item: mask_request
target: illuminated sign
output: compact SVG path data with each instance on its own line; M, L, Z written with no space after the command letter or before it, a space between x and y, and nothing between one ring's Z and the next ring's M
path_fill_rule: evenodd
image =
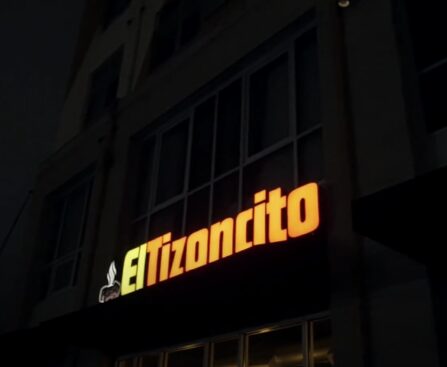
M110 265L107 275L108 284L102 287L99 294L99 303L103 303L115 298L119 297L120 293L120 283L116 279L117 271L114 260Z
M167 233L128 251L124 260L121 287L121 294L125 295L170 279L257 246L279 243L308 234L316 230L320 224L318 185L314 182L292 190L288 195L282 195L281 187L270 191L260 191L254 195L254 207L241 212L234 218L228 218L181 238L172 239L172 233ZM284 214L288 222L283 224Z

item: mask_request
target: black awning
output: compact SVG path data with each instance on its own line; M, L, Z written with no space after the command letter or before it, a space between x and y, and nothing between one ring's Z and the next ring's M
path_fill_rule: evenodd
M444 247L447 246L447 167L430 173L354 201L353 206L353 216L354 230L358 233L381 243L424 263L439 265L443 260Z

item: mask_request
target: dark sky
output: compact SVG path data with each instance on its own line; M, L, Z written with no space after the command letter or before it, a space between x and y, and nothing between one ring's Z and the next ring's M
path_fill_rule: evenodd
M64 97L83 7L83 0L0 0L0 42L1 46L0 61L0 241L1 244L28 191L32 188L39 165L45 160L54 149L54 142ZM14 279L14 274L5 274L4 258L16 251L16 257L20 259L20 250L24 225L21 222L4 252L0 254L0 286L4 287L2 280L5 276L10 277L9 282Z
M54 140L62 105L82 9L82 0L2 0L0 7L0 42L2 50L0 60L0 165L2 172L0 179L0 238L3 238L6 231L28 190L32 188L37 165L46 158L53 148Z

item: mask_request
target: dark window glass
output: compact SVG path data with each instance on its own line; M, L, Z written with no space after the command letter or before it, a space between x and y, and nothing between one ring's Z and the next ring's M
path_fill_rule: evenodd
M72 278L74 274L75 258L71 258L70 260L60 263L54 266L54 278L53 282L52 291L57 291L72 285Z
M294 327L292 328L285 329L254 335L250 336L248 349L249 353L248 358L248 366L262 366L295 367L304 365L304 359L302 341L302 334L301 327Z
M435 131L447 126L447 110L445 104L447 100L447 58L444 64L438 66L434 69L420 74L420 93L428 131L431 132Z
M405 1L409 18L410 28L416 65L419 76L421 101L425 119L426 127L428 132L433 132L442 128L447 127L447 110L443 107L447 98L447 92L444 86L447 80L447 43L443 42L442 35L445 35L447 31L446 23L444 18L447 11L447 4L443 1L431 1L425 6L421 6L421 3L414 0Z
M156 67L167 60L174 52L176 48L179 31L180 8L181 2L179 1L169 1L160 12L158 16L158 23L157 28L154 34L152 50L151 64L152 68Z
M241 111L241 82L239 80L224 89L219 93L218 108L218 116L216 156L216 164L215 168L216 176L220 175L235 167L239 164L240 150Z
M243 196L244 207L251 207L253 204L253 198L254 194L262 190L269 190L281 187L283 193L289 192L293 187L294 183L293 174L294 170L293 167L294 163L292 145L288 145L288 146L251 164L244 169Z
M199 229L208 227L209 209L209 197L210 195L209 188L205 188L189 196L187 206L186 229L186 234L190 234Z
M200 0L188 0L183 2L182 8L181 31L180 41L180 45L184 45L191 40L196 36L200 28L201 19L200 8Z
M84 210L87 198L87 188L82 186L81 187L72 192L67 199L59 244L58 249L56 254L56 258L59 258L71 253L79 248L81 240L82 230L84 218Z
M236 172L218 181L214 186L213 211L212 219L214 223L215 222L222 220L228 217L233 217L238 211L239 185L239 174L240 173Z
M146 212L148 208L151 186L151 179L153 174L154 168L154 161L155 141L154 137L144 144L140 158L138 173L139 171L139 178L137 184L137 190L135 198L135 209L136 217Z
M104 19L105 17L104 26L106 27L111 24L114 20L126 10L129 4L130 0L106 0L105 14Z
M172 232L173 238L177 238L181 236L182 231L183 213L183 200L157 212L151 216L149 236L150 240L167 233Z
M133 359L125 359L127 360L122 360L118 362L118 367L133 367Z
M289 94L288 71L288 60L287 53L255 73L250 79L250 110L249 133L249 153L254 154L266 148L288 136L290 132L289 115Z
M141 357L139 366L137 367L158 367L159 365L159 355L157 354L153 354L155 355L148 355Z
M121 48L111 56L99 67L94 71L91 77L90 90L86 112L86 124L90 124L94 120L98 118L109 109L116 100L122 59L122 48Z
M314 367L330 367L335 365L334 354L332 348L332 340L331 322L328 318L328 320L324 320L313 323L313 349L312 354L314 362Z
M204 358L204 350L201 346L200 348L196 348L192 349L184 350L168 354L167 367L202 367Z
M296 54L296 92L297 99L296 103L297 113L297 131L300 132L304 131L315 125L320 123L320 83L318 61L317 36L315 31L311 31L298 39L295 44Z
M300 184L304 184L313 181L320 181L323 177L323 149L322 145L321 130L317 131L298 140L298 179Z
M210 15L214 12L220 7L225 4L226 0L201 0L201 4L202 12L203 17L206 17Z
M184 188L185 167L187 146L188 128L188 120L185 121L177 125L163 135L161 151L160 164L157 189L157 203L160 203L182 193Z
M213 359L213 367L221 367L238 366L239 348L239 341L236 339L230 340L216 343L214 344Z
M210 99L195 109L192 146L190 169L190 189L193 189L201 185L210 180L211 172L212 150L213 140L215 105L215 98L210 98Z

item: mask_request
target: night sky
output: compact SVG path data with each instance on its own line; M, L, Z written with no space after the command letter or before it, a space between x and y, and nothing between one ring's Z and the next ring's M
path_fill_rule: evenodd
M62 107L83 8L83 0L0 0L0 42L1 46L0 69L0 164L2 171L0 178L0 243L2 243L29 190L33 188L34 182L39 166L52 152ZM3 295L14 284L15 276L11 262L5 265L5 258L12 257L20 262L20 249L22 245L25 222L22 219L4 250L0 255L0 285ZM4 321L2 317L13 304L5 304L5 297L1 298L0 327Z

